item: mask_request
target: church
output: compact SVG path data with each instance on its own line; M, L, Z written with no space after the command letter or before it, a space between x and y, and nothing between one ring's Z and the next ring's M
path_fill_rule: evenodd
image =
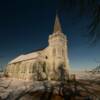
M54 28L52 34L49 35L48 42L48 46L45 48L41 50L34 52L33 52L26 54L21 55L17 57L8 63L5 71L5 75L6 75L11 78L14 78L26 80L37 80L35 81L42 80L55 80L68 79L69 75L69 68L68 53L67 38L63 32L61 26L60 20L57 14L56 16L54 26Z

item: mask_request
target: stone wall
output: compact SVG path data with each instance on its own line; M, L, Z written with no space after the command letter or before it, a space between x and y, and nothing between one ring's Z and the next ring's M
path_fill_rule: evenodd
M8 77L16 78L20 79L31 80L44 80L48 78L47 75L48 77L48 69L46 65L46 62L38 61L39 60L35 61L31 60L31 61L20 62L13 64L8 65L6 70L5 73L6 75L7 73Z

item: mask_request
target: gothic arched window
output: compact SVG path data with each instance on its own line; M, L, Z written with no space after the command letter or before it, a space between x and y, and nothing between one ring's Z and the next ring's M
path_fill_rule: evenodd
M35 73L36 71L36 63L33 62L32 65L32 73Z
M26 64L27 63L23 63L21 66L21 73L25 73L26 71L26 67L27 69Z
M54 47L53 52L53 56L56 56L56 49Z
M32 63L28 63L29 69L29 73L33 73L33 64Z
M43 66L43 72L46 72L46 63L44 61Z
M15 68L16 66L15 70L16 68L16 73L19 73L20 67L20 63L16 63Z
M23 68L23 73L27 72L26 71L26 63L24 63Z
M62 56L64 57L65 56L64 53L64 49L62 49Z

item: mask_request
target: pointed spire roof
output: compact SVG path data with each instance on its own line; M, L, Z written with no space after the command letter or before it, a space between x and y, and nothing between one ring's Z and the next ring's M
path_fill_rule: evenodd
M59 31L60 32L62 32L62 30L59 18L58 14L56 14L55 23L54 24L54 28L53 32L55 33Z

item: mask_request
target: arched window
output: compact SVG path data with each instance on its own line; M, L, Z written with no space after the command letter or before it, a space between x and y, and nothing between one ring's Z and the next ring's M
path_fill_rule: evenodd
M16 73L19 73L20 67L20 63L16 63L15 68L16 66L15 70L16 68Z
M26 71L26 67L27 69L26 63L23 63L21 66L21 73L25 73Z
M65 56L64 53L64 49L62 49L62 56L64 57Z
M26 71L26 63L24 63L23 68L23 73L27 72Z
M33 73L33 64L32 63L28 63L29 71L29 73Z
M53 52L53 56L56 56L56 49L54 47Z
M36 63L33 62L31 66L32 66L32 73L35 73L36 71Z
M61 56L62 54L61 48L58 48L58 55Z
M43 66L43 72L46 72L46 63L44 61Z

